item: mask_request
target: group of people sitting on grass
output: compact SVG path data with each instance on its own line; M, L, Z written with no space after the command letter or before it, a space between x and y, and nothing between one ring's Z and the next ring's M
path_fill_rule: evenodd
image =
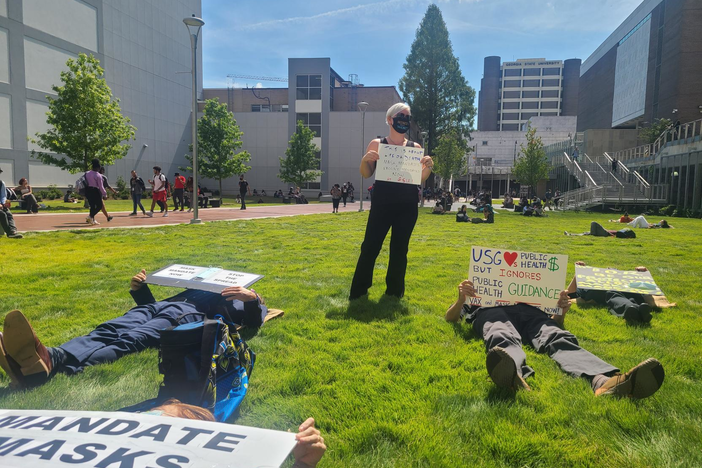
M457 212L456 217L456 222L463 222L477 224L483 223L487 223L491 224L494 223L494 217L495 213L493 208L491 204L480 205L480 207L474 211L479 212L483 212L483 218L477 217L470 218L468 215L467 205L462 205L461 209Z

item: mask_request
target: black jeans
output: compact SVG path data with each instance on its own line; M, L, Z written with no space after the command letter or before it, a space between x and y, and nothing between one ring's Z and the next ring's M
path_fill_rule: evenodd
M86 190L86 198L88 202L90 207L90 211L89 216L92 218L101 211L103 206L102 197L101 191L96 187L89 186Z
M404 296L408 246L412 232L417 221L418 209L416 201L411 203L385 204L372 204L368 220L364 239L351 287L350 298L354 299L366 294L372 283L375 261L381 249L388 232L392 227L389 261L386 277L386 289L385 294L400 297Z
M173 195L174 205L174 210L183 209L185 204L184 201L184 189L174 189Z
M336 210L339 208L340 199L336 198L332 198L333 205L333 209Z
M344 205L344 207L346 207L347 201L347 196L342 196L343 201Z
M241 202L241 209L246 209L245 198L247 192L240 192Z
M17 231L13 216L10 210L4 206L0 208L0 225L8 236L15 234Z
M569 332L560 328L556 322L539 309L523 304L518 305L487 308L479 312L473 324L474 331L484 339L488 351L498 346L504 349L514 360L519 375L525 378L535 373L526 363L526 355L522 347L522 342L530 343L538 353L546 353L569 375L591 379L600 374L611 375L619 370L580 347L577 338Z

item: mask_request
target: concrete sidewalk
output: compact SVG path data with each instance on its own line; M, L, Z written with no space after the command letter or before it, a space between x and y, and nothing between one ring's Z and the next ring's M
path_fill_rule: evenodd
M193 217L193 213L168 210L168 218L155 211L153 218L140 214L136 216L129 216L130 212L121 212L109 213L115 218L109 223L100 212L95 219L102 224L95 226L91 226L86 223L87 213L65 213L13 214L19 233L79 229L124 228L151 227L166 225L188 224ZM327 213L332 215L332 203L318 203L320 204L262 206L250 205L245 211L238 208L208 208L199 210L199 218L204 222L215 221L266 218ZM356 212L359 208L359 203L349 203L346 208L340 205L339 212ZM364 211L371 207L369 202L364 200Z

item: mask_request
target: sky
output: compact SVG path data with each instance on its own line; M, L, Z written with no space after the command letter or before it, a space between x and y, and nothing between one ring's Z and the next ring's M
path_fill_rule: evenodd
M545 58L551 60L578 58L585 60L641 2L640 0L419 0L238 0L203 0L203 70L205 87L228 87L228 74L241 74L271 77L287 77L287 58L330 57L332 68L344 78L353 73L359 75L359 81L367 86L395 86L404 73L403 65L408 54L416 32L429 4L436 3L441 10L449 32L454 54L458 58L463 75L476 90L476 101L482 75L484 56L498 55L505 62L520 58ZM236 79L232 83L238 87L286 87L286 83Z

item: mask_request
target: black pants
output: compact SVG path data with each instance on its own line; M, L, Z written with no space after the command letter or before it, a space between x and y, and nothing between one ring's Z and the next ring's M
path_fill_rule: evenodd
M375 261L381 249L388 232L392 227L389 261L386 277L386 289L385 294L400 297L404 296L408 246L412 232L417 220L418 210L416 201L410 203L388 204L374 204L371 208L367 224L364 240L361 247L361 251L351 286L350 298L354 299L366 294L372 283Z
M333 210L338 210L340 202L340 199L336 198L332 198L333 206Z
M526 364L526 355L522 347L523 342L530 343L538 353L547 353L568 375L590 379L600 374L611 375L619 370L580 347L577 338L569 332L560 328L557 323L542 311L534 307L522 304L512 306L487 308L479 312L473 324L474 330L484 339L487 351L498 346L504 349L514 359L519 375L525 378L533 374L534 370Z
M86 198L88 202L90 207L90 211L89 216L92 218L101 211L103 206L102 195L99 189L96 187L89 186L86 190Z
M593 236L606 237L610 237L613 235L610 233L603 227L598 223L596 222L591 222L590 235Z
M133 214L137 214L137 206L141 209L144 214L145 210L141 202L142 196L142 194L138 194L132 193L133 207Z
M639 311L641 305L646 303L643 295L635 293L630 293L613 291L591 290L577 288L577 293L579 297L585 300L593 301L599 304L607 306L611 314L628 320L648 322L651 318L650 313L647 311L642 314Z
M0 208L0 225L5 233L9 236L15 234L17 231L13 216L10 210L4 206Z
M183 209L185 205L184 200L184 189L180 188L182 189L174 189L173 195L174 205L174 210Z
M245 198L247 192L240 192L241 202L241 208L239 209L246 209Z
M342 196L343 201L344 205L345 208L347 204L347 196Z
M31 193L22 196L22 200L27 211L27 213L38 213L39 207L36 197Z

